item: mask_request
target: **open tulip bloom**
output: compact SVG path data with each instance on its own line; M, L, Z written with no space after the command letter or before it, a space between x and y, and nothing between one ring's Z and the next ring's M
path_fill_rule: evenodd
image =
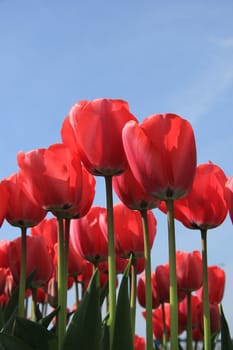
M227 179L221 168L211 162L197 166L195 137L191 124L180 116L172 113L154 114L144 119L141 124L131 112L127 102L119 99L101 98L90 101L83 100L76 103L70 110L62 125L61 132L62 142L27 152L20 151L17 156L19 171L0 182L0 227L5 218L9 225L20 228L21 236L11 241L5 240L0 241L0 348L10 350L74 350L133 350L180 349L179 338L186 331L186 349L191 350L200 340L206 350L210 350L221 329L222 349L232 349L232 343L221 305L224 292L226 275L219 266L207 266L207 231L221 225L225 219L228 211L233 219L233 177ZM167 214L168 236L168 262L151 270L151 251L157 232L157 221L152 210L158 208ZM175 219L183 223L184 227L201 231L202 251L187 252L176 250ZM106 208L94 204L96 176L102 176L105 182ZM146 324L145 338L135 333L137 318L136 297L142 309ZM68 291L74 288L75 301L68 307L72 294ZM118 204L113 203L113 189L120 200Z

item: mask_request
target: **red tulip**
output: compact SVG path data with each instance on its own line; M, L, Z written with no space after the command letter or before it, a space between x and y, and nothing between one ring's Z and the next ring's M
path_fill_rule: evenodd
M224 196L224 187L227 179L221 168L212 163L198 165L192 188L187 196L174 202L174 214L175 218L182 222L183 225L191 229L210 229L219 226L224 220L227 214L227 205Z
M189 122L174 114L160 114L147 117L140 126L134 120L127 123L123 130L123 142L128 161L134 175L137 180L149 195L159 199L166 200L167 198L174 199L180 198L186 195L190 189L194 178L196 167L196 148L193 130Z
M35 275L33 281L38 283L39 285L43 285L47 283L53 271L53 266L51 257L48 252L45 241L44 241L43 237L37 236L27 236L26 242L27 246L26 261L26 276L29 276L35 269ZM20 237L10 242L9 251L9 266L13 275L14 279L17 283L19 282L21 254L21 237Z
M170 301L169 293L170 285L170 268L168 263L166 264L157 266L155 270L155 278L157 289L157 294L160 301L160 303L165 303ZM184 291L178 286L178 299L180 302L183 298L184 300L185 295Z
M6 215L7 211L8 204L9 194L7 190L2 184L0 181L0 196L1 200L0 211L0 227L1 227Z
M156 199L149 196L135 178L130 168L129 168L120 175L113 177L113 187L117 195L122 202L129 208L135 210L146 210L154 208L158 206L160 202Z
M219 306L216 304L209 304L210 312L210 328L211 334L214 334L219 332L220 330L220 315ZM201 302L197 305L196 309L197 315L197 326L196 326L200 333L198 333L203 335L204 331L203 318L203 303Z
M169 291L170 277L169 264L163 264L165 265L160 265L156 267L155 272L155 278L157 287L157 291L159 296L159 299L161 303L169 302Z
M164 327L163 316L163 310L162 306L160 306L152 311L152 321L153 333L156 340L162 340L163 336ZM165 303L164 306L164 315L167 338L168 340L170 337L170 305L167 303ZM146 320L146 313L145 310L142 314Z
M178 306L179 310L179 328L186 330L187 328L188 311L187 304L187 295L183 300L179 302ZM197 316L198 318L197 311L197 306L198 306L200 302L199 298L195 295L191 295L191 301L192 319L192 326L193 328L197 326L197 321L198 323Z
M225 285L225 274L224 270L217 266L209 266L208 269L208 291L209 303L214 304L220 304L222 301L224 293ZM203 290L201 287L197 292L198 296L202 299L203 295Z
M146 287L145 274L141 274L138 280L137 289L137 295L138 301L141 306L145 308L146 306ZM153 309L158 307L160 305L160 301L157 294L157 287L155 278L155 274L153 271L151 274L152 298L152 307Z
M97 206L90 209L86 216L85 216L80 219L71 221L70 230L70 238L73 246L75 250L79 254L84 258L93 263L99 262L107 259L108 255L108 243L100 225L100 216L107 211L105 208L97 207Z
M62 130L62 138L64 143L68 143L74 150L74 138L77 142L77 150L85 166L92 174L106 176L120 174L127 168L127 162L122 141L122 130L125 124L130 120L137 120L130 112L128 105L125 101L121 100L105 99L97 99L89 102L83 101L73 106L69 115L69 122L66 120ZM68 141L70 138L72 141Z
M146 342L144 338L137 335L135 335L134 340L134 350L146 350Z
M29 190L25 184L25 180L23 175L15 173L10 176L2 181L3 186L8 190L9 196L6 218L9 223L14 226L25 227L31 227L38 224L46 215L46 211L43 209L40 201L36 201Z
M176 251L176 256L177 278L177 282L180 289L185 291L186 292L190 292L196 290L200 288L202 284L202 260L201 255L199 251L187 252Z
M117 254L124 258L129 258L132 252L136 258L143 257L144 255L144 244L143 231L142 220L141 216L139 212L128 209L124 204L120 203L114 205L113 209L114 217L115 246ZM148 217L148 221L150 240L150 246L152 247L154 239L156 235L156 228L157 222L151 210L147 212ZM105 235L107 236L107 230L105 224ZM107 220L105 215L105 222Z
M55 144L46 149L38 149L27 153L19 152L17 157L20 170L27 178L27 184L28 188L34 195L38 202L42 203L44 210L51 211L56 215L65 217L69 216L69 211L76 209L82 196L82 184L82 170L80 161L77 155L72 152L69 148L62 144Z
M233 176L231 176L227 181L225 185L225 197L228 205L229 213L232 222L233 224Z

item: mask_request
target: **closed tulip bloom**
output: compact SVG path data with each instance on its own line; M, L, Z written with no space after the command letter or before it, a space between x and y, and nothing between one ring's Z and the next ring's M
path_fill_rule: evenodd
M66 217L66 213L76 208L81 198L82 192L82 170L80 160L76 154L72 152L69 148L62 144L54 144L46 149L38 149L25 153L20 151L17 156L20 172L24 174L27 179L27 187L33 194L38 201L38 202L42 203L44 210L51 211L56 215Z
M217 266L209 266L208 269L208 289L209 303L214 304L220 304L222 301L224 293L225 287L225 274L224 270ZM203 296L203 290L201 287L197 292L198 295L201 299Z
M47 247L43 237L37 236L27 236L26 239L27 239L26 266L26 276L29 276L35 269L35 275L32 281L39 286L47 283L51 276L53 271L53 266L52 259L47 249ZM14 279L17 284L19 282L20 272L21 250L21 237L20 237L10 242L9 251L9 266L11 270Z
M162 306L160 306L152 311L153 333L156 340L158 340L162 341L164 329L163 316L163 311ZM164 307L165 325L166 329L167 341L170 337L170 306L167 302L166 304L165 302ZM143 310L142 314L145 319L146 319L146 312L144 311Z
M8 206L6 216L7 221L13 226L24 227L31 227L38 224L46 215L46 211L42 207L41 202L36 200L28 189L25 183L25 177L21 174L15 173L10 176L2 181L2 183L5 187L9 193Z
M143 228L141 216L139 212L128 209L123 203L119 203L114 205L113 209L114 217L115 244L117 254L125 258L129 258L132 253L137 258L144 256L144 247ZM147 212L148 218L148 222L150 241L150 247L152 247L156 234L156 228L157 222L154 215L151 210ZM106 230L105 233L107 235Z
M167 263L168 264L158 265L155 270L155 279L157 287L157 294L160 301L160 303L168 303L170 299L169 295L170 291L169 292L170 286L170 273L169 264ZM184 300L185 295L184 291L178 286L178 299L180 302L183 298Z
M162 200L171 199L177 199L186 195L190 189L194 178L196 167L196 148L193 130L189 122L177 115L168 113L169 114L162 114L152 115L147 118L139 125L134 120L127 123L123 130L123 141L124 147L130 167L135 177L149 195Z
M218 304L211 304L209 305L210 309L210 328L211 334L215 334L219 332L220 330L220 313ZM204 334L203 315L203 303L200 301L198 305L196 307L197 318L197 322L196 327L202 335Z
M87 215L77 220L72 220L70 226L70 237L74 250L84 258L93 263L97 263L101 261L106 260L108 256L108 244L107 239L103 232L102 228L100 224L100 215L104 214L107 209L100 207L96 206L91 208L87 214Z
M146 210L158 207L159 203L160 203L157 199L150 197L136 179L132 172L130 168L128 168L120 175L113 177L113 187L117 195L122 202L129 208L133 210Z
M146 287L145 274L141 274L138 280L137 287L137 295L138 301L141 306L145 308L146 306ZM152 307L153 309L158 307L160 305L160 301L157 294L157 287L155 277L155 272L152 272L151 275L152 296Z
M227 181L225 185L225 197L227 202L229 213L232 222L233 224L233 176L231 176Z
M181 301L180 301L178 306L179 310L179 328L186 330L187 326L188 315L187 300L187 296ZM191 297L191 303L192 321L192 326L193 328L197 326L198 322L197 317L198 317L197 312L197 308L200 302L200 300L197 296L192 294Z
M164 264L162 265L158 265L155 270L155 278L157 286L158 296L159 294L159 299L161 303L169 302L169 287L170 277L169 264Z
M186 292L190 292L196 290L200 288L202 284L202 260L201 255L199 251L187 252L177 251L176 256L177 278L178 285L180 289L185 291Z
M187 196L174 202L174 214L175 218L182 222L183 225L191 229L206 229L206 230L214 228L220 225L225 220L228 209L224 194L225 188L225 184L227 180L226 176L221 168L211 162L199 165L197 168L195 177L192 188Z
M85 101L77 104L71 109L69 116L69 124L66 120L66 124L62 129L62 141L68 143L69 135L71 135L72 143L71 147L73 148L73 144L74 136L77 141L77 148L81 158L85 166L92 174L106 176L120 174L127 168L127 162L122 141L122 130L125 124L130 120L137 120L130 112L127 102L121 100L100 98L89 102Z

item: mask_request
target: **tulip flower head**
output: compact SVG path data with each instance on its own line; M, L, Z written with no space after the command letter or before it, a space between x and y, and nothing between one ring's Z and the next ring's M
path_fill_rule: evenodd
M136 121L127 122L123 130L123 139L124 147L130 167L136 179L145 190L147 194L161 200L172 199L177 199L186 195L190 189L194 178L196 166L196 148L193 130L189 122L177 115L176 114L161 114L153 115L145 119L140 126Z
M74 149L76 144L76 148L86 168L93 174L103 176L116 175L122 173L127 167L127 162L122 141L122 130L125 124L130 120L137 120L130 112L127 102L122 100L101 98L91 101L82 101L74 105L71 110L69 116L65 121L61 131L63 142L70 145Z

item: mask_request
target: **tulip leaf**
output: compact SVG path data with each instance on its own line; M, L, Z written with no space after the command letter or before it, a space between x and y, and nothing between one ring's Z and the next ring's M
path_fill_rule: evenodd
M49 314L43 318L39 320L39 325L40 323L43 327L48 328L49 325L55 316L57 315L60 308L58 307Z
M17 317L16 320L14 330L14 334L15 336L31 346L35 350L49 350L49 343L56 337L44 327L41 325L37 323L27 319Z
M102 323L102 345L101 350L109 350L109 314L107 314L107 315L104 319Z
M119 290L118 295L116 310L115 326L114 330L112 350L134 350L134 346L132 329L131 318L130 303L129 298L128 283L128 279L131 263L131 259L130 259L122 278Z
M8 334L4 333L0 333L0 350L34 350L34 348L29 345L18 338Z
M77 311L75 312L67 330L63 346L63 350L71 350L75 349L84 350L91 350L89 349L101 350L101 336L102 332L101 325L101 319L100 296L100 288L99 273L97 269L93 275L93 276L82 301L78 307Z
M233 350L233 345L228 325L223 311L222 305L220 306L221 324L221 348L225 350Z

